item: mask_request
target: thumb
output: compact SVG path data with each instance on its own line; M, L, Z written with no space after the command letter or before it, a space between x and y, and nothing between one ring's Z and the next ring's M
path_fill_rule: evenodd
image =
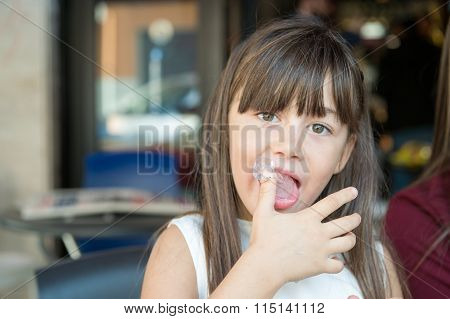
M262 176L263 176L259 181L260 184L258 201L255 213L259 214L268 212L272 212L274 209L276 189L276 184L277 174L274 172L264 170Z

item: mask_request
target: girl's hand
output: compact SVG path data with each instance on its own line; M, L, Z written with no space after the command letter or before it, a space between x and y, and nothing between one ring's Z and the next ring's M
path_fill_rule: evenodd
M261 183L258 203L253 215L253 222L249 247L273 273L279 273L278 281L283 283L299 280L323 273L339 273L344 268L343 261L331 258L333 254L346 252L353 248L356 242L356 237L351 231L360 224L361 218L359 214L353 214L322 224L322 220L343 205L357 197L357 190L352 187L346 188L330 195L310 207L296 213L279 213L274 210L276 183L273 178Z

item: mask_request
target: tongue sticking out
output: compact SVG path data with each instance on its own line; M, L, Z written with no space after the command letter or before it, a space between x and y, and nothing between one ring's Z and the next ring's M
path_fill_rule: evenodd
M277 210L283 210L288 208L294 205L297 201L299 197L299 189L293 178L287 175L280 172L276 172L276 191L274 208ZM272 173L276 171L274 161L269 158L261 157L256 159L253 168L253 174L256 180L261 180L264 176L264 171L272 172Z
M284 174L278 173L277 176L277 184L275 200L275 206L274 204L276 210L281 210L286 209L294 205L298 199L299 195L299 190L297 185L291 177Z

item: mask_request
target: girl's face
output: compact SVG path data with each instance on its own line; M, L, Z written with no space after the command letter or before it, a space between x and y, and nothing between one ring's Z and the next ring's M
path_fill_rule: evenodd
M339 173L344 167L353 149L355 139L348 137L348 130L346 125L340 123L336 115L336 106L333 100L331 81L326 77L323 88L324 104L327 109L327 115L321 118L312 116L297 116L297 110L294 102L280 114L260 113L250 110L241 114L238 112L239 96L233 100L228 117L229 123L231 169L236 188L243 205L240 215L243 219L251 220L253 212L257 204L259 189L259 182L253 177L252 170L255 161L261 157L268 158L274 160L276 170L281 173L283 183L277 184L277 193L275 209L280 212L287 213L296 212L313 204L330 180L333 174Z

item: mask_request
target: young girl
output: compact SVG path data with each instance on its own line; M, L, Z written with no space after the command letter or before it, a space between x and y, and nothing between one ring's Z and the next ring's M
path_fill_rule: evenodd
M199 211L173 219L161 234L151 252L142 288L142 298L373 298L402 297L402 289L386 245L376 238L372 227L374 203L378 193L379 175L367 106L364 102L363 77L351 52L339 34L312 18L295 17L272 23L259 30L233 51L204 117L199 172L200 181L198 193ZM274 172L267 168L260 183L254 177L252 168L261 156L275 163Z

